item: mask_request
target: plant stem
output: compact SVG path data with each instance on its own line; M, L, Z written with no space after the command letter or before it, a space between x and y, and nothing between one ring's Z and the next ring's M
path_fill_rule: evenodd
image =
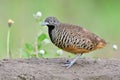
M38 57L38 46L37 37L35 40L35 48L34 46L35 50L35 52L37 59Z
M7 41L7 58L11 58L11 54L10 47L10 33L11 27L8 28Z

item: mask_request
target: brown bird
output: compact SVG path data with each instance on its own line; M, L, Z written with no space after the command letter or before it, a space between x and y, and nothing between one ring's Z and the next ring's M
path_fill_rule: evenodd
M64 50L65 51L70 52L74 54L77 54L77 56L74 60L67 64L66 63L67 68L70 68L83 53L85 53L101 48L103 48L106 44L105 40L102 39L93 33L84 28L83 28L79 26L65 23L61 23L56 17L47 17L43 23L40 25L44 26L48 26L48 32L51 40L53 44L54 44L58 47Z

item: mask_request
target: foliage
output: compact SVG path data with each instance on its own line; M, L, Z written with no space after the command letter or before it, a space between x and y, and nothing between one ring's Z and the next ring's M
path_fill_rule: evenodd
M42 33L42 34L38 36L36 41L38 42L34 42L38 44L37 45L33 45L29 43L26 43L24 47L23 52L21 53L23 57L27 57L25 58L29 57L27 58L34 57L42 57L43 54L40 54L39 52L41 49L42 44L41 44L43 41L44 40L47 38L46 34ZM38 48L36 52L35 48Z

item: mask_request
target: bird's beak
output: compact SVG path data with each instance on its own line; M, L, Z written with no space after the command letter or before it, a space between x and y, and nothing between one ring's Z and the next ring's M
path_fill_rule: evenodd
M49 23L45 22L43 22L39 25L43 26L47 26Z

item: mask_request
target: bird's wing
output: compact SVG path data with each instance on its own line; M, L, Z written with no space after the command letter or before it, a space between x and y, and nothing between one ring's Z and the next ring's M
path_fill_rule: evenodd
M105 41L93 33L84 28L83 28L79 26L68 24L62 24L62 29L66 29L65 30L68 34L73 40L74 41L72 45L72 46L76 46L74 47L79 48L87 50L94 50L95 49L104 47Z

